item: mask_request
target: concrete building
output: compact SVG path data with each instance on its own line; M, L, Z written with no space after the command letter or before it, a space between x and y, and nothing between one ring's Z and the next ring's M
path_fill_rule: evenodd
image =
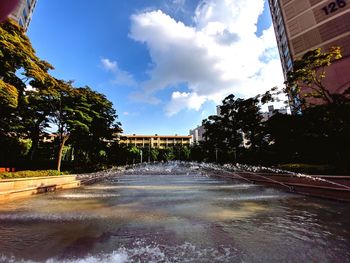
M129 135L125 135L121 134L119 137L119 143L121 144L132 145L142 148L148 148L148 147L161 149L174 146L177 145L185 146L189 146L191 144L192 136L187 136L171 135L167 136L161 135L154 134L156 135L135 135L137 134Z
M263 112L262 114L263 118L262 121L266 121L270 118L277 113L284 114L288 114L287 108L286 107L284 108L277 109L275 110L273 105L269 105L268 108L268 112Z
M329 88L331 93L341 93L350 86L350 0L269 0L269 3L281 60L285 78L288 71L293 68L293 62L311 49L322 48L323 52L333 46L341 46L343 58L333 63L327 70L327 76L324 82L325 86ZM293 104L297 107L297 98L294 98Z
M18 22L18 24L22 26L26 32L27 30L32 17L33 12L37 2L37 0L20 0L20 1L16 9L11 13L10 18L11 18Z
M192 141L194 144L198 144L199 142L204 141L205 138L204 137L205 130L203 126L197 126L197 127L189 132L190 136L192 136Z

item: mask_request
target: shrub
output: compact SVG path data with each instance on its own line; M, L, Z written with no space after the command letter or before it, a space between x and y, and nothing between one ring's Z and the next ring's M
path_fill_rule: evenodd
M56 170L39 170L35 171L27 170L26 171L10 172L6 172L0 173L0 179L4 179L21 178L37 177L56 176L63 174L61 171L61 173Z

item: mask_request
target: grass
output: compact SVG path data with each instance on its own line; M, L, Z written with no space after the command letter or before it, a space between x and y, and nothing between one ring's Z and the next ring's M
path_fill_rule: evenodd
M24 178L37 177L56 176L64 174L64 173L61 172L61 173L56 170L36 170L38 171L24 170L26 171L10 172L1 172L0 175L0 179L7 179Z

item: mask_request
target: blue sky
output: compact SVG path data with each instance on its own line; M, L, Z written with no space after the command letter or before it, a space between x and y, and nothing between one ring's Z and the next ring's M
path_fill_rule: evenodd
M83 0L38 1L28 32L30 39L40 58L47 60L55 67L52 75L65 80L74 80L76 86L88 86L106 95L116 108L125 133L150 134L178 134L187 135L189 130L199 125L204 118L215 113L215 106L227 95L232 93L240 97L254 96L274 86L282 86L283 78L267 3L265 0L113 0L89 1Z

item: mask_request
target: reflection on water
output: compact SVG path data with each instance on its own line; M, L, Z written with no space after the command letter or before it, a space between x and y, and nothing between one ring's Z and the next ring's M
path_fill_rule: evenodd
M294 195L240 181L212 178L198 167L189 167L177 165L158 165L142 167L128 171L126 175L112 178L98 184L74 190L52 193L1 205L0 210L0 262L181 262L349 262L350 227L348 223L350 214L349 204L333 202Z

